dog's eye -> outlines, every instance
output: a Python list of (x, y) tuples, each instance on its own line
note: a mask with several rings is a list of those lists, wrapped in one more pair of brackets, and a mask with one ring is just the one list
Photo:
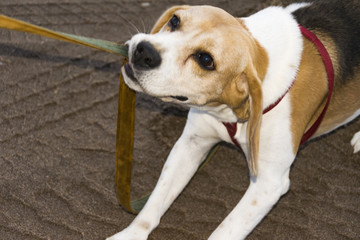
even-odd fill
[(168, 24), (171, 29), (171, 31), (175, 31), (179, 26), (180, 24), (180, 20), (175, 14), (170, 20)]
[(195, 58), (201, 67), (207, 70), (215, 70), (215, 66), (214, 61), (210, 54), (201, 52), (197, 53), (196, 52)]

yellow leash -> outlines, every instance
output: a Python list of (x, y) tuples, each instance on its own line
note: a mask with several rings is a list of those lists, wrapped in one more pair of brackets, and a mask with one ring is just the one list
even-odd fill
[[(115, 181), (118, 199), (121, 205), (128, 211), (136, 214), (142, 209), (148, 199), (149, 195), (134, 201), (130, 201), (130, 192), (133, 152), (135, 117), (135, 99), (136, 93), (125, 85), (122, 75), (120, 76), (118, 107), (117, 129), (116, 136), (116, 158)], [(124, 45), (108, 41), (54, 31), (12, 18), (0, 14), (0, 28), (13, 30), (35, 34), (85, 46), (120, 55), (127, 58), (127, 49)], [(216, 145), (210, 152), (202, 164), (199, 169), (205, 165), (217, 149), (218, 145)]]
[(115, 179), (118, 198), (121, 205), (127, 210), (132, 213), (138, 213), (146, 203), (148, 196), (132, 202), (130, 200), (130, 189), (132, 168), (133, 150), (133, 145), (135, 121), (135, 92), (129, 89), (124, 83), (122, 75), (120, 75), (118, 110), (116, 141), (116, 160)]
[(127, 51), (126, 47), (122, 44), (120, 44), (104, 40), (97, 39), (79, 36), (60, 32), (54, 31), (25, 22), (12, 18), (0, 14), (0, 28), (2, 28), (24, 32), (30, 33), (52, 38), (77, 44), (98, 49), (104, 51), (108, 52), (113, 53), (127, 57)]

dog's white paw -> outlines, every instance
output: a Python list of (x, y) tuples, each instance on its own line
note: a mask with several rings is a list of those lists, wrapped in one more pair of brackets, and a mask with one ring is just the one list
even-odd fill
[(351, 141), (351, 144), (354, 148), (354, 153), (356, 153), (360, 151), (360, 131), (356, 133), (355, 133)]
[(107, 240), (146, 240), (148, 235), (145, 232), (133, 229), (134, 228), (127, 228), (122, 231), (106, 239)]

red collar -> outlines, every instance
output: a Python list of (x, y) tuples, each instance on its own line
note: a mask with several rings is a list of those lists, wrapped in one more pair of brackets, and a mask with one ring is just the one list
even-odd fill
[[(301, 140), (300, 145), (304, 144), (316, 131), (320, 125), (325, 115), (329, 105), (331, 98), (334, 82), (334, 74), (333, 65), (330, 57), (326, 49), (320, 40), (316, 36), (316, 35), (307, 29), (300, 25), (299, 26), (300, 30), (303, 35), (312, 42), (317, 47), (320, 54), (324, 63), (328, 78), (328, 98), (323, 110), (318, 118), (311, 127), (308, 131), (305, 132)], [(237, 122), (229, 123), (223, 122), (224, 126), (225, 126), (232, 141), (237, 147), (241, 148), (239, 142), (236, 140), (235, 135), (237, 131)], [(274, 103), (267, 107), (262, 113), (265, 114), (277, 106), (289, 91), (295, 82), (295, 78), (294, 81), (284, 94)]]

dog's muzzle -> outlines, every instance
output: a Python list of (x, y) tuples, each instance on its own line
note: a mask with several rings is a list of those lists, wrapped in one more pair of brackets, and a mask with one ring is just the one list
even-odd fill
[[(131, 64), (127, 63), (124, 67), (126, 73), (129, 78), (138, 84), (141, 84), (136, 77), (135, 72), (139, 74), (139, 73), (147, 71), (152, 70), (160, 66), (162, 59), (159, 53), (151, 43), (146, 41), (140, 41), (135, 48), (132, 53), (130, 58)], [(189, 98), (185, 96), (167, 96), (182, 102), (186, 102)]]

